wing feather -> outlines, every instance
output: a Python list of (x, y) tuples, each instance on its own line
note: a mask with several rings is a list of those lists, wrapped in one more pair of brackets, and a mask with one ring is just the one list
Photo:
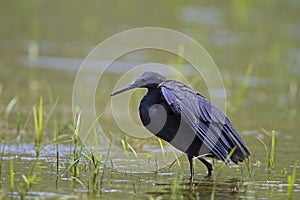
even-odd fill
[(200, 94), (194, 90), (179, 82), (170, 80), (162, 83), (158, 86), (163, 96), (168, 104), (171, 108), (173, 112), (179, 113), (195, 133), (198, 137), (211, 151), (216, 157), (224, 161), (228, 162), (226, 159), (228, 155), (234, 146), (241, 149), (244, 155), (250, 155), (245, 145), (242, 140), (234, 129), (229, 121), (225, 115), (207, 99)]

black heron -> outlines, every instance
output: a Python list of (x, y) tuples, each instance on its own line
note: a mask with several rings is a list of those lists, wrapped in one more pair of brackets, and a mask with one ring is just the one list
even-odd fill
[(113, 96), (134, 88), (147, 88), (148, 91), (141, 101), (139, 108), (139, 112), (142, 123), (147, 129), (158, 137), (172, 144), (174, 147), (187, 154), (190, 165), (191, 180), (194, 176), (193, 163), (193, 158), (196, 157), (207, 167), (209, 177), (212, 173), (212, 165), (203, 157), (209, 157), (216, 158), (225, 162), (226, 164), (242, 162), (251, 155), (245, 144), (234, 128), (229, 120), (213, 103), (196, 91), (182, 83), (174, 80), (168, 80), (163, 76), (157, 73), (151, 72), (144, 72), (134, 81), (125, 87), (118, 90), (110, 95)]

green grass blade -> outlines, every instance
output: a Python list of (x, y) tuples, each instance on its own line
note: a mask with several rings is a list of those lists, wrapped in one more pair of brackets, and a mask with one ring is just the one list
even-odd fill
[(39, 118), (38, 124), (39, 129), (38, 127), (39, 138), (41, 139), (41, 135), (43, 131), (43, 99), (44, 98), (40, 97), (39, 106), (39, 113), (38, 120)]
[(6, 122), (7, 122), (9, 114), (10, 114), (15, 104), (17, 103), (18, 99), (19, 98), (15, 97), (12, 99), (11, 100), (8, 104), (5, 110), (5, 115), (4, 115)]
[(38, 121), (36, 108), (34, 105), (33, 110), (34, 124), (35, 131), (36, 137), (35, 145), (36, 144), (37, 146), (38, 130), (39, 130), (38, 125)]
[(98, 137), (96, 128), (94, 125), (93, 131), (94, 137), (94, 141), (95, 145), (94, 143), (96, 150), (95, 148), (96, 155), (96, 159), (99, 160), (100, 160), (99, 155), (99, 150)]
[(165, 156), (164, 147), (161, 139), (157, 137), (159, 143), (162, 153), (163, 157), (163, 161), (165, 161)]
[(138, 156), (136, 152), (132, 146), (128, 143), (127, 144), (129, 149), (132, 151), (136, 158), (138, 158)]
[(96, 124), (102, 116), (104, 113), (100, 113), (102, 114), (99, 114), (95, 120), (93, 122), (85, 134), (84, 139), (83, 137), (83, 142), (84, 144), (92, 130), (94, 129), (93, 133), (94, 131), (95, 144), (96, 142), (98, 143), (97, 135), (96, 132), (95, 128)]
[(122, 138), (121, 142), (124, 150), (125, 150), (126, 156), (128, 160), (128, 163), (130, 161), (129, 150), (128, 149), (128, 145), (126, 137), (126, 136), (122, 131)]
[(268, 151), (269, 153), (267, 146), (264, 141), (260, 138), (256, 136), (255, 138), (263, 144), (266, 152), (266, 159), (268, 159), (268, 153), (269, 155)]
[(296, 176), (297, 162), (295, 161), (293, 169), (292, 175), (289, 175), (288, 178), (288, 199), (291, 200), (293, 195), (295, 180), (296, 180)]
[(30, 185), (30, 182), (26, 176), (22, 174), (21, 176), (23, 180), (27, 186)]
[(49, 121), (51, 117), (54, 113), (55, 110), (57, 106), (59, 101), (59, 96), (55, 101), (52, 107), (51, 108), (51, 109), (46, 119), (44, 125), (44, 129), (46, 127), (49, 122)]
[(14, 174), (15, 176), (14, 170), (14, 166), (13, 159), (11, 159), (10, 162), (10, 190), (13, 192), (15, 189), (15, 185), (14, 187), (15, 182), (15, 178)]
[(270, 154), (269, 163), (268, 167), (270, 168), (270, 167), (274, 168), (274, 164), (275, 150), (275, 132), (276, 131), (272, 130), (271, 141), (271, 149)]

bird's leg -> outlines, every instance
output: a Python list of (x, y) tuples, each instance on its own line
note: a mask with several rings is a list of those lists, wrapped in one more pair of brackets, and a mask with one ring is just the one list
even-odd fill
[(193, 182), (194, 174), (193, 160), (193, 156), (188, 155), (188, 158), (190, 166), (190, 173), (191, 177), (190, 175), (190, 181)]
[(210, 163), (203, 158), (202, 157), (198, 157), (198, 158), (207, 168), (208, 172), (207, 177), (210, 177), (212, 174), (212, 167), (211, 163)]

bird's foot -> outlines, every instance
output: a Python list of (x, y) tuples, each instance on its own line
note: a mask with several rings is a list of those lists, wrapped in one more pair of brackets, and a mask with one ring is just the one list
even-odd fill
[(208, 174), (205, 176), (203, 177), (207, 178), (211, 178), (212, 176), (213, 171), (212, 173), (212, 171), (208, 171)]
[(191, 185), (194, 181), (194, 177), (192, 175), (190, 178), (190, 183)]

